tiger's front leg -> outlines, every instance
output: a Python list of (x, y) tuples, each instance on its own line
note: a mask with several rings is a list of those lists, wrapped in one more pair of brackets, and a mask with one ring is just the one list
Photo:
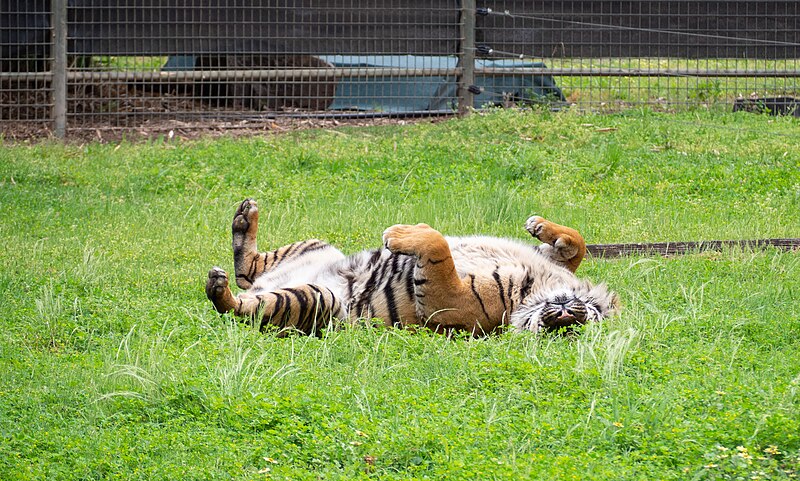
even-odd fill
[(437, 231), (425, 224), (415, 225), (395, 225), (385, 231), (383, 237), (385, 246), (394, 254), (411, 255), (416, 257), (413, 279), (416, 312), (419, 322), (437, 331), (461, 330), (479, 334), (491, 331), (502, 322), (502, 312), (495, 312), (494, 306), (485, 302), (483, 298), (487, 287), (484, 281), (472, 275), (462, 279), (458, 275), (447, 240)]
[(346, 318), (346, 313), (340, 301), (328, 288), (311, 284), (305, 284), (290, 288), (284, 288), (264, 293), (244, 292), (234, 297), (229, 288), (228, 276), (222, 269), (214, 268), (209, 272), (206, 287), (206, 293), (218, 312), (223, 313), (233, 312), (234, 315), (254, 320), (262, 330), (269, 325), (277, 326), (283, 333), (298, 331), (305, 334), (319, 334), (320, 329), (333, 325)]
[(585, 240), (577, 230), (551, 222), (539, 216), (532, 216), (526, 221), (525, 228), (531, 235), (547, 245), (540, 246), (541, 251), (554, 262), (565, 267), (574, 273), (582, 261), (586, 253), (586, 247)]

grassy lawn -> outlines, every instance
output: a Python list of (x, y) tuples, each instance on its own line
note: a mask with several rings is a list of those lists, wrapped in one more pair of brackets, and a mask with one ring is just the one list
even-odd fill
[(256, 197), (261, 207), (260, 248), (312, 237), (324, 238), (348, 252), (378, 245), (383, 228), (395, 223), (427, 222), (447, 234), (486, 233), (525, 239), (522, 223), (534, 212), (579, 229), (590, 243), (800, 237), (800, 122), (745, 114), (688, 113), (665, 115), (641, 112), (602, 116), (505, 111), (434, 124), (299, 132), (275, 137), (174, 143), (0, 146), (0, 286), (5, 304), (0, 331), (0, 479), (599, 479), (796, 479), (800, 473), (800, 253), (775, 250), (707, 252), (672, 258), (589, 259), (578, 274), (607, 283), (623, 298), (623, 313), (574, 337), (506, 333), (485, 339), (468, 340), (366, 327), (330, 333), (326, 337), (278, 339), (216, 315), (202, 292), (207, 270), (216, 264), (231, 271), (230, 219), (241, 198)]

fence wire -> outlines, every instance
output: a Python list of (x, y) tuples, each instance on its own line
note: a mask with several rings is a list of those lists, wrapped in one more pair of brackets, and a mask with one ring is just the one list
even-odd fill
[(568, 103), (595, 109), (616, 110), (630, 106), (648, 105), (665, 109), (718, 106), (748, 109), (763, 106), (765, 101), (792, 108), (792, 99), (783, 99), (797, 94), (800, 69), (800, 1), (759, 2), (738, 0), (726, 1), (681, 1), (570, 1), (556, 2), (486, 1), (477, 41), (492, 50), (486, 55), (492, 58), (517, 58), (545, 63), (549, 74), (555, 76)]
[(37, 129), (46, 128), (51, 121), (53, 102), (50, 78), (47, 74), (52, 66), (50, 15), (49, 2), (43, 0), (29, 1), (10, 1), (2, 0), (0, 15), (0, 113), (0, 122), (4, 128), (12, 124), (20, 127)]
[(2, 23), (0, 87), (0, 127), (6, 136), (33, 129), (68, 131), (144, 128), (167, 125), (190, 128), (210, 125), (250, 126), (284, 117), (358, 117), (442, 115), (491, 106), (543, 105), (553, 108), (615, 110), (644, 105), (657, 109), (712, 108), (793, 112), (800, 74), (800, 2), (789, 0), (770, 1), (652, 0), (625, 1), (593, 0), (540, 1), (506, 0), (282, 0), (274, 3), (251, 0), (0, 0)]

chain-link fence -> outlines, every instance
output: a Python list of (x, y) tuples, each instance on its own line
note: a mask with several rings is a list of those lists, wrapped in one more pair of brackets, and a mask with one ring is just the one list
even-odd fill
[(668, 110), (690, 107), (762, 109), (792, 113), (800, 74), (800, 3), (795, 0), (769, 1), (641, 0), (637, 1), (577, 0), (568, 1), (476, 0), (280, 0), (272, 3), (250, 0), (2, 0), (0, 96), (0, 126), (5, 134), (50, 129), (59, 137), (67, 131), (125, 129), (168, 125), (189, 128), (214, 125), (253, 126), (282, 117), (369, 118), (453, 114), (487, 106), (543, 104), (548, 107), (613, 110), (642, 105)]
[(705, 0), (577, 1), (486, 1), (486, 9), (478, 8), (479, 16), (477, 42), (487, 44), (496, 58), (522, 58), (546, 63), (548, 74), (556, 77), (568, 103), (598, 109), (617, 109), (645, 104), (664, 109), (717, 106), (730, 107), (738, 101), (737, 108), (756, 108), (764, 103), (792, 108), (791, 96), (798, 93), (800, 67), (800, 1)]
[(0, 0), (2, 8), (0, 12), (0, 125), (5, 133), (6, 128), (11, 127), (39, 130), (52, 122), (53, 97), (52, 86), (52, 67), (53, 61), (51, 36), (50, 7), (49, 2), (43, 0), (10, 2), (5, 0)]

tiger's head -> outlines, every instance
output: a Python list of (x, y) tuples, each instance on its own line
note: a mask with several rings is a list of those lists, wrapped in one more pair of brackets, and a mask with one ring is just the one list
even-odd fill
[(616, 294), (608, 290), (604, 284), (592, 285), (587, 281), (582, 281), (579, 285), (569, 288), (563, 287), (539, 291), (528, 296), (518, 308), (510, 315), (510, 323), (520, 331), (527, 330), (535, 332), (542, 330), (557, 330), (562, 328), (601, 320), (616, 313), (619, 308), (619, 300)]

